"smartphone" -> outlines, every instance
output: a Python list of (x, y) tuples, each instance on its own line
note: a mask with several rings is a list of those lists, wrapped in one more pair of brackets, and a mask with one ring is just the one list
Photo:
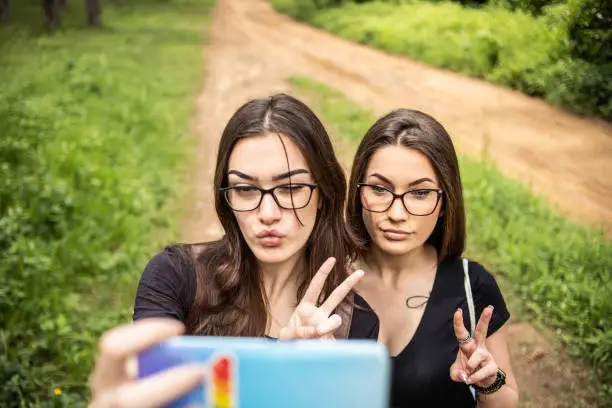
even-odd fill
[(390, 388), (390, 358), (384, 346), (368, 340), (315, 340), (277, 341), (258, 338), (245, 338), (198, 336), (178, 336), (170, 339), (138, 355), (138, 377), (144, 378), (174, 366), (186, 363), (199, 363), (205, 373), (205, 381), (194, 390), (168, 405), (169, 408), (375, 408), (388, 408)]

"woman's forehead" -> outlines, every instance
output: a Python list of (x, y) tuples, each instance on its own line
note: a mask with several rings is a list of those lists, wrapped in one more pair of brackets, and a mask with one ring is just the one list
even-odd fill
[(385, 146), (378, 149), (370, 158), (366, 171), (365, 177), (369, 177), (373, 174), (380, 174), (397, 185), (408, 184), (416, 180), (423, 178), (429, 178), (437, 182), (436, 173), (429, 160), (425, 155), (416, 150), (401, 146)]
[(261, 180), (274, 178), (274, 177), (292, 170), (301, 169), (310, 171), (307, 161), (297, 145), (289, 138), (283, 135), (271, 134), (262, 136), (248, 137), (237, 142), (230, 155), (228, 166), (228, 170), (235, 170)]

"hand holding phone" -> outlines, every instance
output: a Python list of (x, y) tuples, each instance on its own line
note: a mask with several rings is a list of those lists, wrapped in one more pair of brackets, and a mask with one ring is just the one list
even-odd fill
[(162, 342), (171, 337), (180, 335), (185, 331), (182, 324), (176, 320), (154, 318), (116, 327), (105, 333), (99, 343), (99, 350), (94, 369), (90, 377), (90, 385), (92, 397), (89, 407), (94, 408), (119, 407), (126, 408), (150, 408), (162, 406), (176, 399), (202, 384), (204, 373), (200, 365), (181, 365), (161, 372), (145, 379), (137, 379), (130, 364), (134, 363), (138, 354)]

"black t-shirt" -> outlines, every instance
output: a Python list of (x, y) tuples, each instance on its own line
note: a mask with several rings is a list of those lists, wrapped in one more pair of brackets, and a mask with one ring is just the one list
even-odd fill
[[(461, 259), (447, 259), (439, 264), (430, 296), (420, 323), (410, 342), (396, 357), (392, 357), (391, 408), (417, 407), (422, 408), (448, 407), (459, 408), (474, 408), (476, 404), (467, 384), (453, 382), (450, 377), (450, 367), (456, 358), (458, 346), (453, 327), (453, 314), (460, 306), (463, 310), (464, 324), (469, 331), (470, 325), (467, 301), (464, 286), (464, 275)], [(477, 322), (485, 306), (494, 305), (494, 311), (489, 325), (488, 336), (497, 331), (510, 317), (504, 299), (494, 278), (483, 266), (475, 262), (469, 262), (469, 271)], [(353, 317), (360, 324), (351, 326), (349, 338), (363, 337), (377, 339), (379, 328), (379, 320), (362, 297), (356, 296), (356, 303), (367, 310), (355, 309)]]
[(177, 253), (176, 249), (170, 247), (154, 256), (147, 264), (141, 277), (138, 285), (135, 299), (133, 321), (154, 317), (162, 317), (173, 318), (180, 321), (185, 322), (195, 298), (196, 278), (194, 264), (188, 262)]

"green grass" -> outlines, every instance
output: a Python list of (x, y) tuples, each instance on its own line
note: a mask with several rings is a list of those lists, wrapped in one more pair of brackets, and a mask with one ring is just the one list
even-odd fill
[(480, 8), (467, 8), (455, 3), (444, 1), (431, 2), (416, 0), (397, 3), (377, 1), (358, 4), (347, 2), (340, 7), (323, 6), (312, 0), (270, 0), (279, 11), (345, 38), (393, 53), (407, 56), (425, 63), (505, 85), (579, 113), (593, 114), (612, 119), (612, 64), (596, 65), (572, 58), (567, 23), (578, 7), (579, 1), (573, 0), (546, 9), (543, 15), (535, 17), (526, 12), (512, 11), (500, 6), (488, 6)]
[(100, 332), (129, 319), (136, 282), (149, 255), (175, 235), (182, 208), (176, 204), (197, 139), (189, 133), (188, 121), (203, 80), (202, 46), (205, 41), (212, 0), (143, 0), (120, 7), (104, 2), (104, 29), (86, 28), (81, 2), (70, 1), (60, 30), (50, 33), (43, 28), (39, 3), (30, 1), (11, 1), (12, 21), (0, 28), (0, 268), (0, 407), (85, 406), (88, 395), (87, 381)]
[[(548, 209), (541, 199), (531, 195), (527, 187), (502, 175), (492, 164), (479, 161), (469, 157), (460, 157), (461, 174), (463, 182), (468, 223), (468, 236), (467, 255), (488, 266), (503, 282), (502, 288), (513, 300), (520, 299), (523, 312), (554, 329), (573, 354), (581, 357), (593, 367), (598, 368), (602, 406), (610, 406), (612, 400), (609, 386), (612, 372), (612, 258), (612, 244), (606, 240), (602, 232), (593, 231), (571, 223)], [(347, 100), (342, 94), (308, 78), (294, 77), (289, 82), (312, 99), (322, 115), (322, 120), (338, 131), (342, 137), (357, 144), (376, 119), (372, 113)]]

